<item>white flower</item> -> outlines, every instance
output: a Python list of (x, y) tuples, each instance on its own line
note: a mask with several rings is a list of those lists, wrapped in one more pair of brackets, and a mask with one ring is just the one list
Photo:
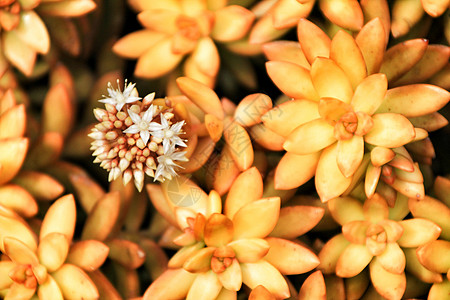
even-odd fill
[(152, 128), (156, 128), (151, 132), (151, 135), (162, 140), (164, 152), (168, 152), (171, 145), (178, 145), (184, 147), (188, 147), (185, 143), (178, 135), (183, 133), (181, 130), (185, 122), (184, 120), (170, 126), (166, 118), (161, 113), (161, 124), (156, 123), (152, 123)]
[(129, 127), (122, 132), (127, 133), (134, 134), (139, 133), (141, 138), (146, 146), (150, 137), (150, 132), (158, 128), (154, 125), (158, 123), (152, 122), (154, 109), (153, 105), (149, 105), (151, 106), (144, 113), (141, 119), (140, 115), (135, 113), (128, 108), (128, 113), (134, 124)]
[(127, 82), (125, 79), (124, 91), (122, 92), (119, 85), (119, 80), (117, 80), (118, 89), (113, 88), (110, 82), (108, 83), (108, 87), (107, 89), (109, 98), (103, 95), (104, 99), (99, 100), (99, 102), (114, 105), (119, 112), (126, 103), (132, 103), (141, 99), (140, 97), (137, 97), (135, 92), (133, 92), (135, 84), (130, 82), (127, 86)]
[(166, 178), (170, 180), (173, 177), (178, 175), (173, 167), (182, 167), (174, 162), (176, 161), (187, 161), (189, 160), (185, 157), (186, 151), (175, 152), (175, 146), (173, 143), (166, 152), (162, 155), (157, 158), (158, 164), (154, 177), (154, 181), (158, 180), (163, 182)]

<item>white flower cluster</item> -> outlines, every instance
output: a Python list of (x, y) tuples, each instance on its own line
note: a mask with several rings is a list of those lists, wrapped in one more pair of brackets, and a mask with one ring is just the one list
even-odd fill
[(154, 181), (163, 181), (177, 176), (176, 169), (182, 167), (176, 162), (184, 162), (189, 160), (185, 157), (186, 151), (180, 151), (180, 147), (188, 147), (180, 135), (184, 134), (182, 129), (185, 124), (184, 120), (173, 122), (174, 116), (171, 108), (161, 106), (153, 103), (155, 93), (148, 94), (141, 102), (134, 84), (125, 82), (123, 92), (119, 87), (115, 90), (109, 82), (107, 90), (109, 95), (98, 101), (106, 104), (106, 110), (96, 108), (93, 113), (101, 123), (95, 126), (89, 136), (95, 140), (92, 144), (93, 155), (97, 156), (94, 162), (98, 162), (110, 172), (109, 181), (114, 180), (123, 174), (125, 184), (133, 177), (137, 189), (142, 191), (144, 179), (144, 173), (154, 177)]

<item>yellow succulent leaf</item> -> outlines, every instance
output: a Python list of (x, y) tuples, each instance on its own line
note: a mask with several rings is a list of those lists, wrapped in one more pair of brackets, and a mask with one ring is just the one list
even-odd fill
[(379, 113), (389, 112), (402, 114), (406, 117), (418, 117), (435, 112), (445, 106), (450, 101), (450, 93), (440, 87), (428, 84), (413, 84), (390, 89), (387, 91), (385, 99), (377, 111)]
[(267, 14), (257, 20), (250, 31), (249, 36), (249, 40), (250, 44), (259, 46), (261, 44), (272, 41), (280, 37), (290, 30), (288, 29), (284, 29), (278, 30), (274, 28), (273, 23), (273, 19), (271, 15)]
[(381, 167), (376, 167), (372, 164), (369, 164), (367, 168), (364, 181), (364, 185), (365, 193), (367, 198), (371, 198), (374, 194), (377, 187), (381, 172)]
[(64, 190), (64, 186), (59, 182), (52, 177), (44, 173), (39, 172), (35, 171), (22, 171), (14, 178), (13, 182), (19, 185), (27, 190), (34, 197), (39, 200), (50, 201), (56, 198), (62, 194)]
[(1, 290), (8, 288), (13, 282), (13, 280), (8, 276), (3, 274), (9, 274), (13, 268), (17, 265), (12, 261), (0, 261), (0, 274), (2, 274), (2, 276), (0, 276), (0, 289), (3, 289)]
[(1, 186), (0, 187), (0, 204), (13, 210), (22, 216), (27, 218), (32, 217), (38, 212), (38, 206), (36, 201), (30, 193), (25, 189), (15, 184), (6, 184)]
[(340, 68), (345, 72), (349, 79), (352, 85), (354, 90), (362, 80), (367, 76), (366, 65), (362, 54), (359, 48), (354, 39), (350, 34), (343, 30), (339, 30), (331, 42), (330, 54), (330, 58), (335, 61)]
[(387, 50), (384, 56), (383, 62), (381, 66), (380, 73), (385, 73), (389, 82), (394, 82), (410, 70), (413, 66), (417, 64), (424, 55), (428, 45), (428, 41), (424, 39), (412, 39), (398, 44), (394, 46)]
[[(278, 221), (280, 206), (280, 197), (272, 197), (251, 202), (240, 208), (232, 218), (234, 226), (234, 240), (245, 238), (264, 238), (272, 231)], [(260, 222), (260, 220), (264, 220), (264, 222)]]
[(422, 200), (420, 200), (413, 198), (408, 198), (408, 205), (410, 210), (414, 217), (428, 219), (434, 222), (441, 227), (442, 231), (440, 237), (446, 240), (450, 240), (450, 225), (448, 221), (450, 218), (450, 208), (446, 205), (440, 201), (436, 199), (426, 195)]
[(260, 173), (256, 167), (252, 167), (239, 175), (232, 184), (226, 200), (224, 206), (225, 215), (232, 219), (238, 210), (247, 204), (255, 201), (261, 198), (263, 193), (263, 183), (262, 178)]
[(240, 290), (242, 285), (242, 274), (240, 266), (240, 261), (236, 260), (238, 259), (233, 259), (231, 265), (226, 268), (224, 272), (216, 274), (220, 282), (223, 287), (224, 288), (231, 291), (235, 291), (235, 292)]
[(211, 138), (214, 142), (218, 142), (222, 136), (223, 130), (223, 121), (219, 119), (215, 116), (211, 114), (205, 114), (205, 125)]
[(207, 272), (201, 273), (196, 276), (187, 294), (186, 300), (193, 300), (205, 298), (208, 299), (215, 299), (218, 295), (222, 289), (222, 285), (219, 280), (216, 274), (212, 270)]
[(47, 299), (64, 300), (63, 295), (57, 283), (53, 278), (51, 275), (48, 275), (47, 279), (44, 283), (40, 284), (39, 285), (37, 289), (37, 294), (40, 300), (41, 299)]
[(20, 283), (14, 282), (10, 287), (4, 299), (6, 300), (23, 299), (31, 299), (35, 293), (36, 289), (37, 288), (27, 288), (24, 284)]
[(283, 61), (292, 63), (300, 66), (308, 70), (310, 69), (310, 65), (305, 56), (298, 42), (290, 41), (273, 41), (262, 45), (262, 49), (266, 57), (270, 61)]
[(150, 29), (153, 32), (160, 33), (164, 33), (170, 35), (174, 35), (177, 31), (176, 19), (181, 15), (178, 11), (167, 9), (162, 8), (160, 9), (147, 9), (139, 13), (137, 17), (139, 21), (146, 29)]
[(313, 154), (336, 142), (336, 138), (334, 136), (334, 127), (329, 124), (328, 122), (323, 119), (316, 119), (299, 126), (292, 131), (287, 138), (283, 146), (286, 151), (299, 155)]
[(319, 258), (309, 249), (299, 244), (289, 240), (273, 237), (269, 237), (265, 239), (269, 244), (270, 247), (268, 252), (264, 259), (276, 268), (281, 274), (285, 275), (302, 274), (310, 271), (319, 265)]
[(352, 177), (345, 177), (340, 170), (337, 163), (337, 143), (336, 143), (328, 147), (323, 150), (318, 163), (315, 176), (315, 183), (317, 191), (322, 202), (326, 202), (343, 194), (352, 182)]
[(362, 10), (359, 3), (356, 1), (338, 1), (338, 2), (331, 0), (323, 0), (319, 2), (321, 10), (328, 19), (333, 23), (341, 27), (354, 31), (360, 30), (364, 23), (364, 19)]
[[(300, 236), (312, 229), (317, 225), (324, 215), (325, 209), (321, 207), (301, 205), (297, 205), (293, 206), (288, 206), (281, 208), (279, 218), (277, 224), (269, 236), (270, 236), (288, 239), (292, 239)], [(297, 219), (300, 215), (302, 216), (301, 220)]]
[(345, 177), (349, 177), (353, 175), (361, 164), (364, 154), (364, 138), (359, 136), (355, 135), (351, 139), (347, 140), (339, 140), (337, 143), (337, 162), (339, 169)]
[(385, 251), (381, 254), (376, 257), (380, 265), (387, 271), (391, 273), (400, 274), (404, 272), (406, 262), (405, 257), (403, 250), (399, 247), (397, 243), (387, 243)]
[(450, 52), (450, 47), (443, 45), (428, 45), (424, 54), (420, 60), (405, 74), (400, 78), (394, 82), (393, 86), (399, 86), (409, 84), (424, 82), (426, 81), (444, 67), (447, 63), (449, 58)]
[(47, 53), (50, 47), (50, 41), (49, 34), (47, 30), (46, 26), (40, 17), (32, 10), (28, 10), (20, 13), (20, 22), (18, 26), (14, 31), (21, 40), (38, 53), (45, 54)]
[(339, 257), (337, 261), (336, 268), (336, 274), (340, 277), (349, 278), (358, 275), (371, 261), (373, 256), (368, 250), (365, 245), (357, 244), (349, 244), (345, 249)]
[(101, 198), (97, 201), (92, 210), (91, 210), (85, 223), (83, 229), (81, 236), (81, 239), (84, 240), (94, 239), (99, 241), (103, 241), (107, 238), (116, 222), (119, 214), (121, 203), (120, 194), (117, 190), (106, 194)]
[(325, 32), (324, 32), (316, 25), (312, 22), (304, 18), (303, 18), (298, 21), (297, 31), (298, 39), (300, 43), (302, 51), (310, 64), (313, 64), (315, 58), (320, 57), (329, 57), (331, 41)]
[(183, 267), (186, 271), (193, 273), (203, 273), (207, 272), (212, 269), (211, 268), (211, 260), (213, 256), (213, 255), (217, 248), (213, 247), (207, 247), (201, 249), (197, 251), (184, 262)]
[(433, 284), (430, 290), (428, 295), (428, 299), (433, 300), (445, 299), (445, 297), (447, 297), (450, 292), (450, 280), (445, 280), (442, 282)]
[(379, 222), (388, 218), (389, 213), (389, 209), (386, 201), (380, 194), (376, 193), (375, 193), (372, 198), (366, 199), (364, 203), (363, 208), (365, 219), (371, 222), (375, 223)]
[(373, 74), (363, 79), (361, 83), (357, 86), (352, 99), (351, 103), (355, 112), (364, 112), (369, 115), (375, 113), (383, 101), (384, 100), (388, 85), (387, 79), (385, 75), (381, 73), (376, 73), (378, 74)]
[(118, 300), (122, 299), (122, 297), (116, 289), (104, 274), (98, 270), (91, 272), (88, 274), (91, 279), (94, 283), (97, 288), (101, 298), (100, 299), (105, 296), (105, 299)]
[(98, 291), (94, 284), (87, 274), (83, 270), (78, 267), (74, 265), (69, 264), (65, 264), (60, 268), (51, 274), (51, 275), (57, 283), (65, 299), (69, 298), (74, 300), (79, 299), (94, 299), (99, 297)]
[(256, 262), (261, 259), (266, 255), (269, 250), (269, 245), (267, 241), (263, 239), (255, 238), (250, 238), (246, 239), (240, 239), (232, 242), (227, 245), (232, 248), (236, 255), (236, 259), (241, 263), (252, 262)]
[(325, 274), (335, 274), (337, 262), (342, 253), (351, 243), (345, 238), (343, 234), (338, 234), (327, 241), (320, 251), (318, 255), (320, 263), (317, 267), (317, 269), (322, 271)]
[[(219, 69), (220, 65), (220, 58), (217, 47), (214, 42), (211, 38), (206, 36), (207, 37), (200, 38), (196, 47), (189, 58), (195, 63), (196, 69), (200, 72), (212, 78), (212, 81), (214, 81)], [(191, 77), (187, 70), (185, 69), (186, 76)], [(208, 87), (213, 87), (214, 83)], [(220, 111), (216, 111), (216, 113), (220, 113)]]
[(393, 37), (397, 38), (408, 33), (411, 28), (416, 24), (417, 24), (422, 17), (424, 13), (422, 5), (422, 1), (396, 1), (391, 9), (391, 30)]
[(251, 291), (248, 299), (251, 300), (276, 300), (275, 296), (271, 293), (262, 285), (259, 285), (254, 288)]
[(222, 151), (222, 152), (214, 172), (213, 185), (214, 190), (218, 192), (221, 196), (228, 192), (231, 186), (237, 177), (240, 173), (239, 169), (235, 163), (229, 152), (230, 151), (226, 145)]
[(389, 148), (400, 147), (412, 141), (415, 136), (415, 131), (413, 126), (409, 120), (401, 114), (393, 113), (380, 113), (372, 116), (373, 126), (371, 130), (364, 136), (364, 140), (368, 143), (376, 146), (380, 146)]
[(259, 262), (253, 263), (245, 263), (241, 264), (241, 267), (243, 283), (249, 287), (249, 288), (253, 289), (260, 285), (264, 286), (266, 289), (276, 297), (281, 298), (288, 298), (290, 295), (289, 289), (285, 279), (277, 269), (265, 260), (260, 260)]
[(439, 113), (437, 112), (433, 112), (435, 113), (432, 113), (417, 117), (410, 117), (409, 119), (414, 126), (415, 127), (422, 128), (429, 132), (431, 132), (439, 129), (446, 126), (448, 123), (447, 119)]
[(353, 96), (353, 89), (350, 80), (342, 69), (331, 59), (322, 57), (318, 57), (312, 64), (311, 69), (311, 76), (314, 87), (321, 98), (329, 97), (338, 99), (346, 103), (350, 103)]
[(242, 6), (236, 5), (230, 5), (219, 9), (214, 12), (214, 25), (212, 29), (211, 34), (212, 38), (220, 42), (225, 42), (234, 41), (243, 38), (246, 34), (250, 28), (254, 20), (255, 16), (251, 11), (247, 9)]
[[(298, 155), (291, 152), (287, 152), (282, 158), (278, 164), (276, 169), (274, 178), (275, 182), (275, 188), (278, 190), (287, 190), (295, 188), (300, 186), (305, 183), (313, 177), (316, 171), (317, 166), (320, 156), (321, 152), (320, 151), (310, 154)], [(299, 170), (299, 165), (301, 167)]]
[(297, 1), (297, 3), (290, 1), (277, 1), (270, 10), (270, 14), (273, 19), (273, 25), (276, 29), (280, 29), (289, 28), (296, 26), (300, 18), (307, 18), (314, 6), (315, 1), (305, 1), (303, 2)]
[(135, 71), (135, 75), (139, 77), (151, 79), (152, 78), (156, 78), (164, 75), (168, 73), (174, 69), (179, 63), (182, 59), (184, 55), (180, 54), (176, 54), (172, 52), (171, 48), (172, 40), (169, 38), (164, 38), (159, 41), (154, 45), (148, 49), (145, 53), (141, 55), (137, 61)]
[(364, 23), (368, 22), (376, 18), (380, 19), (386, 32), (385, 38), (386, 42), (389, 38), (391, 24), (389, 6), (387, 2), (383, 1), (379, 1), (362, 0), (360, 3), (364, 16)]
[(205, 112), (213, 115), (222, 120), (224, 117), (224, 112), (220, 101), (218, 97), (214, 91), (208, 87), (198, 81), (191, 79), (187, 77), (179, 77), (176, 81), (178, 86), (183, 93), (185, 95), (197, 105), (202, 108)]
[(310, 121), (320, 118), (318, 110), (318, 103), (315, 101), (311, 101), (304, 99), (295, 99), (283, 103), (275, 107), (262, 116), (261, 119), (266, 127), (281, 136), (286, 137), (297, 127)]
[(21, 241), (15, 238), (11, 237), (3, 237), (3, 246), (4, 252), (14, 263), (19, 264), (28, 264), (32, 266), (35, 266), (39, 264), (39, 260), (34, 251)]
[(3, 140), (0, 144), (0, 181), (0, 185), (5, 183), (12, 179), (17, 173), (21, 167), (26, 155), (28, 147), (28, 138), (12, 138)]
[(397, 191), (411, 198), (414, 198), (420, 200), (424, 198), (425, 193), (424, 188), (424, 184), (422, 183), (418, 183), (406, 181), (397, 178), (390, 186), (396, 190)]
[(55, 232), (63, 234), (68, 238), (69, 245), (72, 239), (74, 233), (76, 217), (76, 210), (75, 201), (73, 195), (69, 194), (62, 197), (57, 200), (51, 205), (46, 214), (42, 222), (40, 233), (40, 240), (42, 241), (47, 235)]
[(440, 273), (433, 272), (423, 266), (420, 262), (416, 253), (416, 248), (404, 248), (403, 251), (405, 255), (406, 259), (406, 270), (415, 276), (422, 281), (428, 283), (437, 283), (442, 282), (443, 279)]
[(426, 219), (418, 218), (411, 219), (405, 220), (399, 222), (402, 226), (404, 230), (402, 235), (398, 241), (399, 246), (408, 248), (413, 247), (417, 247), (425, 244), (437, 239), (441, 232), (441, 228), (433, 222)]
[(272, 102), (270, 97), (264, 94), (260, 93), (256, 93), (247, 96), (242, 99), (239, 103), (234, 113), (234, 118), (236, 122), (242, 126), (248, 127), (256, 124), (261, 122), (261, 116), (267, 112), (272, 108)]
[(112, 48), (113, 52), (121, 56), (126, 58), (137, 59), (158, 42), (165, 37), (165, 34), (146, 29), (135, 31), (126, 35), (120, 39), (114, 44)]
[(179, 206), (184, 207), (188, 207), (197, 213), (206, 214), (208, 199), (208, 195), (195, 183), (187, 177), (180, 175), (169, 181), (165, 181), (165, 182), (161, 184), (163, 193), (169, 206), (173, 209)]
[(221, 247), (226, 245), (232, 240), (233, 236), (233, 222), (226, 216), (219, 213), (213, 213), (207, 220), (204, 229), (204, 241), (207, 246), (217, 247)]
[(89, 176), (85, 176), (78, 174), (70, 174), (69, 177), (70, 182), (73, 186), (76, 192), (77, 196), (77, 200), (81, 205), (86, 212), (88, 213), (92, 210), (96, 203), (105, 193), (105, 192), (101, 186), (91, 178)]
[(298, 300), (316, 299), (319, 300), (326, 300), (326, 290), (325, 281), (323, 275), (320, 271), (316, 271), (309, 276), (303, 283), (299, 291)]
[(2, 34), (2, 40), (3, 54), (10, 62), (14, 66), (27, 76), (31, 75), (33, 70), (36, 58), (36, 51), (34, 50), (25, 43), (22, 40), (14, 31), (4, 31)]
[(25, 131), (26, 123), (26, 118), (25, 105), (21, 103), (20, 105), (14, 106), (7, 110), (3, 113), (1, 113), (0, 118), (0, 139), (14, 138), (18, 138), (23, 136)]
[(400, 299), (403, 295), (405, 291), (406, 287), (406, 280), (405, 273), (397, 274), (392, 273), (384, 269), (382, 265), (378, 261), (376, 257), (375, 257), (370, 264), (370, 274), (371, 280), (375, 288), (380, 295), (386, 298), (391, 299)]
[(77, 266), (81, 268), (86, 271), (91, 272), (98, 269), (102, 265), (106, 259), (109, 252), (109, 248), (103, 243), (99, 241), (95, 240), (86, 240), (84, 241), (78, 241), (71, 245), (67, 258), (66, 262)]
[(207, 204), (207, 211), (206, 216), (208, 217), (215, 213), (221, 213), (222, 211), (222, 202), (219, 192), (218, 194), (215, 190), (211, 190), (208, 196), (209, 200)]
[(366, 234), (367, 230), (371, 224), (369, 221), (364, 221), (356, 220), (347, 223), (342, 226), (342, 232), (345, 238), (350, 242), (354, 244), (365, 244), (366, 238)]
[(62, 84), (56, 84), (50, 88), (45, 98), (43, 107), (42, 124), (43, 128), (41, 129), (45, 132), (58, 132), (64, 137), (68, 135), (72, 128), (75, 116), (74, 115), (74, 109), (67, 88)]
[(194, 172), (203, 167), (213, 151), (214, 151), (215, 143), (210, 137), (203, 137), (199, 138), (197, 143), (191, 144), (190, 145), (188, 141), (188, 146), (193, 145), (191, 149), (195, 147), (192, 154), (189, 158), (189, 161), (180, 163), (180, 165), (182, 168), (181, 173), (189, 174)]
[(40, 241), (37, 252), (39, 259), (40, 263), (45, 266), (48, 272), (53, 272), (60, 268), (65, 261), (69, 250), (69, 244), (66, 236), (64, 234), (53, 232), (48, 234), (42, 239)]
[(240, 125), (234, 121), (231, 117), (224, 118), (224, 137), (226, 142), (229, 147), (230, 153), (233, 159), (240, 170), (243, 171), (247, 170), (253, 163), (254, 158), (254, 154), (251, 140), (249, 135), (245, 129)]
[(367, 71), (368, 75), (374, 74), (379, 72), (383, 59), (387, 42), (386, 37), (387, 36), (386, 31), (390, 30), (387, 28), (385, 29), (382, 22), (380, 18), (374, 18), (365, 25), (356, 36), (355, 40), (361, 51), (365, 61), (367, 67)]
[(285, 142), (285, 138), (271, 130), (261, 123), (260, 123), (251, 127), (249, 130), (250, 135), (253, 141), (254, 141), (266, 149), (274, 151), (282, 151), (284, 142)]
[(136, 243), (128, 240), (116, 238), (109, 240), (104, 244), (109, 247), (110, 251), (108, 257), (121, 265), (126, 267), (130, 269), (135, 269), (139, 267), (144, 263), (145, 259), (145, 253), (141, 247)]
[(297, 99), (304, 99), (318, 101), (319, 96), (314, 88), (309, 70), (303, 67), (293, 63), (284, 61), (270, 61), (266, 63), (267, 73), (272, 80), (283, 93), (292, 98)]
[(430, 271), (438, 273), (447, 273), (450, 269), (450, 242), (445, 240), (435, 240), (418, 248), (416, 252), (418, 258), (422, 265), (426, 267)]
[(328, 202), (328, 207), (333, 217), (339, 224), (343, 225), (350, 222), (355, 221), (362, 221), (366, 219), (363, 212), (363, 207), (362, 203), (358, 200), (351, 197), (347, 196), (345, 197), (339, 197), (332, 199)]
[[(195, 242), (197, 243), (191, 245), (185, 246), (183, 247), (174, 254), (170, 259), (168, 263), (168, 267), (171, 268), (178, 268), (182, 267), (185, 261), (199, 250), (203, 248), (205, 246), (203, 242)], [(179, 237), (180, 233), (180, 231), (176, 231), (175, 233), (171, 234), (171, 238), (169, 238), (170, 242), (172, 242), (175, 236), (175, 239)], [(164, 239), (166, 239), (165, 236)]]
[(59, 1), (55, 2), (51, 1), (51, 2), (47, 1), (39, 5), (38, 8), (39, 13), (46, 15), (56, 16), (63, 17), (75, 17), (82, 16), (90, 12), (96, 8), (96, 3), (90, 0), (86, 1), (87, 0), (73, 0), (69, 1)]

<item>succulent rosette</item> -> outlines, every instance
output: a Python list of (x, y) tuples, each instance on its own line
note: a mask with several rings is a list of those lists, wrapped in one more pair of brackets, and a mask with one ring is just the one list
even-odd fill
[[(215, 190), (222, 195), (226, 193), (233, 181), (239, 173), (248, 169), (253, 165), (255, 157), (254, 142), (267, 149), (274, 150), (281, 150), (280, 137), (268, 130), (261, 122), (261, 116), (273, 107), (271, 97), (261, 93), (251, 94), (245, 97), (236, 105), (225, 97), (220, 99), (214, 90), (196, 80), (186, 77), (179, 77), (176, 81), (182, 95), (166, 97), (175, 105), (182, 105), (186, 108), (187, 122), (190, 127), (188, 134), (189, 143), (187, 149), (188, 153), (192, 153), (188, 162), (180, 164), (183, 168), (180, 172), (185, 173), (192, 173), (205, 166), (209, 162), (210, 166), (203, 169), (213, 175), (210, 179)], [(220, 155), (216, 160), (212, 160), (214, 149), (220, 151)]]
[(401, 220), (401, 216), (397, 215), (394, 210), (390, 210), (385, 199), (378, 194), (374, 194), (371, 199), (366, 199), (364, 204), (354, 198), (348, 197), (339, 197), (328, 202), (329, 208), (336, 221), (342, 225), (342, 233), (329, 240), (323, 247), (319, 255), (321, 262), (318, 268), (327, 274), (335, 272), (337, 276), (344, 278), (350, 278), (358, 275), (369, 265), (370, 279), (376, 291), (384, 297), (397, 299), (401, 298), (405, 291), (406, 285), (405, 268), (414, 268), (413, 263), (409, 263), (411, 251), (415, 256), (414, 250), (436, 240), (439, 236), (442, 230), (436, 223), (423, 218), (416, 218)]
[[(448, 103), (450, 95), (447, 91), (436, 86), (425, 84), (417, 84), (388, 89), (388, 81), (398, 78), (400, 74), (394, 73), (392, 59), (382, 59), (385, 51), (384, 30), (380, 20), (376, 18), (364, 26), (355, 39), (344, 31), (339, 31), (332, 40), (314, 24), (304, 19), (300, 20), (298, 27), (299, 46), (290, 42), (269, 44), (266, 48), (266, 53), (270, 60), (267, 64), (267, 70), (270, 77), (285, 94), (294, 99), (284, 103), (270, 111), (270, 116), (277, 114), (278, 118), (262, 116), (263, 123), (274, 132), (287, 138), (282, 146), (287, 152), (276, 169), (275, 181), (278, 188), (287, 189), (301, 185), (315, 175), (316, 188), (323, 202), (343, 194), (352, 183), (352, 177), (360, 165), (368, 146), (382, 147), (390, 149), (400, 147), (414, 141), (427, 138), (427, 131), (413, 125), (409, 118), (420, 117), (434, 113)], [(302, 165), (302, 171), (298, 172), (298, 165)], [(291, 118), (293, 114), (302, 117)]]
[[(170, 222), (181, 230), (181, 234), (174, 239), (174, 243), (182, 247), (169, 261), (169, 269), (152, 283), (144, 295), (144, 299), (163, 298), (179, 298), (196, 299), (201, 295), (211, 298), (227, 296), (234, 300), (243, 283), (252, 289), (262, 286), (277, 298), (286, 298), (290, 295), (288, 285), (283, 275), (304, 273), (314, 268), (319, 263), (314, 253), (294, 240), (289, 240), (279, 237), (293, 229), (282, 225), (277, 225), (280, 212), (280, 197), (262, 198), (262, 178), (256, 168), (251, 168), (240, 175), (233, 184), (222, 208), (222, 201), (218, 193), (213, 190), (208, 195), (187, 178), (177, 177), (178, 182), (165, 182), (161, 187), (154, 185), (146, 185), (150, 198), (155, 206)], [(298, 225), (294, 231), (298, 233), (310, 225)], [(285, 221), (292, 220), (293, 214), (286, 213)], [(175, 282), (181, 283), (174, 289), (167, 288)], [(257, 219), (264, 219), (266, 222), (252, 222)]]
[(240, 5), (227, 5), (225, 1), (214, 2), (203, 0), (197, 1), (183, 0), (175, 1), (132, 1), (133, 6), (139, 11), (138, 20), (146, 28), (126, 35), (113, 46), (113, 51), (123, 57), (134, 59), (138, 59), (135, 71), (135, 76), (147, 78), (156, 78), (171, 73), (181, 62), (183, 66), (183, 73), (187, 76), (198, 80), (211, 87), (214, 85), (220, 63), (220, 58), (215, 42), (226, 43), (238, 40), (244, 37), (252, 24), (254, 17), (253, 13)]
[[(109, 250), (105, 244), (94, 240), (72, 243), (75, 227), (76, 217), (75, 200), (71, 194), (60, 198), (49, 208), (42, 222), (38, 239), (29, 227), (17, 225), (9, 229), (2, 226), (0, 230), (1, 250), (4, 254), (4, 258), (0, 263), (0, 278), (2, 294), (6, 299), (30, 299), (36, 294), (39, 299), (62, 299), (66, 298), (79, 299), (93, 299), (99, 296), (97, 288), (87, 274), (86, 270), (93, 271), (100, 267), (106, 258)], [(10, 222), (14, 221), (24, 225), (24, 221), (16, 218), (10, 218)], [(5, 214), (1, 220), (6, 221)]]

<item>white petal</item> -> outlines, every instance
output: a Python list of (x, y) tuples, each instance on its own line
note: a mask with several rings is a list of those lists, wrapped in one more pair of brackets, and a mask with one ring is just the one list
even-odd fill
[(145, 145), (147, 145), (150, 135), (150, 132), (148, 131), (141, 131), (140, 134), (140, 136)]
[(141, 117), (137, 114), (128, 109), (129, 116), (130, 116), (134, 124), (139, 124), (141, 121)]
[(136, 124), (131, 125), (129, 128), (128, 128), (123, 131), (124, 133), (128, 133), (132, 134), (139, 133), (140, 129), (139, 128)]

